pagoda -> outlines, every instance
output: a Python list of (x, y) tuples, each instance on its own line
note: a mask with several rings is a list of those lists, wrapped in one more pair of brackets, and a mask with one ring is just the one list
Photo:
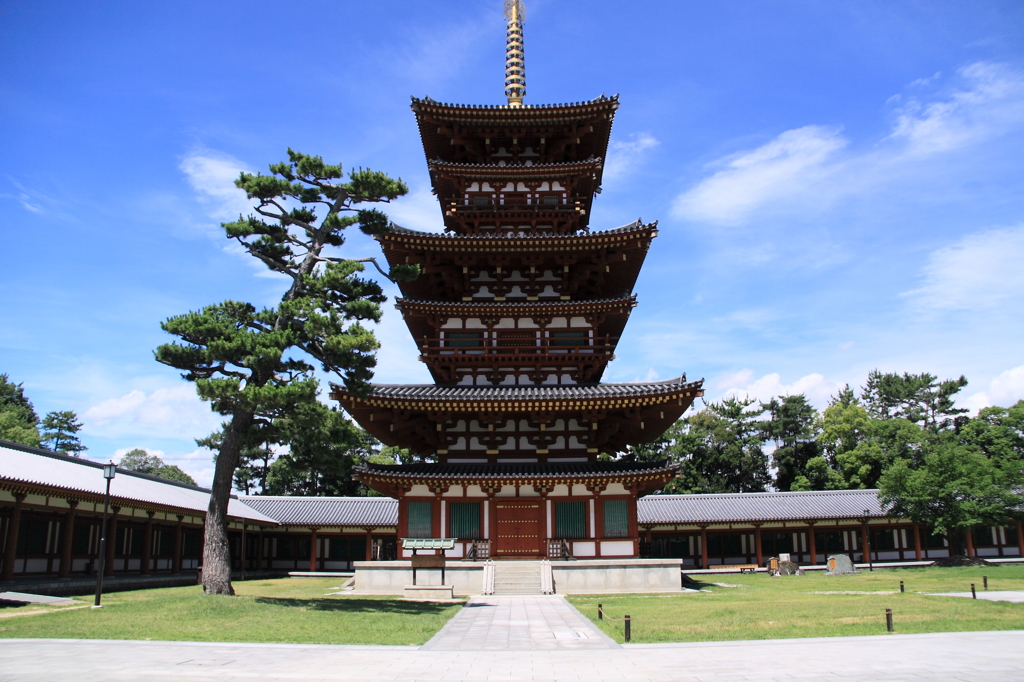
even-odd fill
[(599, 383), (637, 299), (631, 292), (658, 226), (640, 221), (607, 231), (589, 231), (592, 203), (599, 189), (618, 96), (571, 104), (526, 105), (521, 0), (507, 0), (506, 106), (444, 104), (428, 98), (412, 100), (432, 183), (443, 213), (444, 234), (421, 232), (397, 227), (376, 237), (390, 265), (419, 264), (421, 276), (403, 284), (397, 305), (435, 382), (431, 385), (375, 385), (368, 397), (358, 397), (333, 384), (331, 395), (368, 431), (385, 444), (407, 449), (424, 462), (392, 465), (366, 464), (356, 470), (356, 478), (371, 488), (399, 500), (399, 538), (457, 538), (453, 558), (634, 557), (639, 555), (636, 498), (663, 487), (676, 473), (666, 461), (640, 462), (615, 459), (629, 446), (655, 440), (700, 397), (702, 381), (687, 382), (685, 375), (665, 382)]

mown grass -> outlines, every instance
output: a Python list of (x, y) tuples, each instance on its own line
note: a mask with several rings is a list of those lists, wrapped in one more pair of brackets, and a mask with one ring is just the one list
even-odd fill
[[(701, 592), (664, 595), (569, 596), (569, 601), (617, 642), (624, 642), (623, 615), (631, 615), (632, 642), (639, 643), (734, 640), (886, 634), (885, 608), (893, 609), (896, 633), (908, 633), (1024, 629), (1024, 604), (1017, 604), (925, 595), (930, 592), (968, 592), (972, 582), (981, 593), (984, 574), (989, 577), (989, 590), (1024, 590), (1024, 565), (1005, 565), (992, 567), (884, 569), (847, 576), (826, 576), (817, 571), (803, 576), (770, 577), (766, 574), (693, 576), (704, 581)], [(884, 594), (819, 594), (823, 592), (889, 592)], [(603, 604), (606, 620), (597, 620), (597, 604)], [(906, 593), (899, 593), (899, 581), (904, 580)]]
[[(419, 603), (383, 597), (323, 596), (341, 583), (338, 578), (269, 580), (234, 583), (237, 597), (203, 596), (200, 585), (113, 593), (103, 596), (103, 609), (27, 606), (0, 610), (0, 638), (60, 638), (354, 644), (418, 645), (427, 642), (462, 606), (458, 604)], [(4, 617), (9, 614), (42, 610), (44, 614)], [(91, 605), (91, 595), (79, 598)]]

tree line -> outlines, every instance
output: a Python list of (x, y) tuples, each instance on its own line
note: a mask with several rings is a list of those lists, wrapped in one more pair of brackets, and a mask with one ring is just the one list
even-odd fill
[(659, 440), (630, 451), (625, 457), (646, 460), (668, 458), (679, 467), (679, 476), (661, 491), (665, 494), (829, 490), (879, 488), (881, 501), (896, 514), (930, 525), (948, 536), (954, 553), (961, 554), (966, 530), (978, 525), (1001, 525), (1024, 512), (1024, 399), (1009, 407), (986, 407), (973, 418), (955, 404), (956, 395), (968, 384), (964, 377), (939, 381), (933, 374), (886, 373), (872, 371), (858, 394), (847, 384), (820, 414), (802, 394), (777, 397), (765, 402), (735, 397), (707, 403), (705, 409), (677, 421)]

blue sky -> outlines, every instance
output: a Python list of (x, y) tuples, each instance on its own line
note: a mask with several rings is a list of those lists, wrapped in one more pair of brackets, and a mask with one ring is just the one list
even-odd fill
[[(563, 2), (526, 0), (527, 103), (576, 101), (620, 93), (603, 193), (595, 200), (592, 228), (609, 229), (642, 217), (662, 228), (635, 289), (640, 298), (606, 381), (705, 376), (709, 398), (746, 393), (765, 400), (776, 394), (805, 391), (819, 407), (845, 382), (860, 386), (871, 368), (968, 376), (963, 405), (1008, 404), (1024, 396), (1024, 5), (1018, 2)], [(217, 224), (247, 209), (231, 182), (240, 169), (257, 170), (283, 158), (288, 146), (352, 166), (369, 166), (405, 178), (413, 192), (389, 211), (397, 223), (426, 231), (441, 228), (408, 100), (410, 94), (461, 103), (502, 103), (504, 29), (499, 0), (358, 3), (306, 2), (71, 3), (39, 1), (0, 4), (0, 288), (0, 371), (23, 383), (39, 412), (71, 408), (83, 417), (89, 457), (103, 460), (132, 447), (147, 447), (208, 483), (211, 455), (193, 443), (219, 423), (177, 373), (154, 362), (151, 350), (169, 338), (158, 327), (166, 317), (229, 298), (271, 304), (283, 286), (226, 242)], [(399, 316), (388, 304), (380, 332), (380, 382), (430, 382)], [(378, 254), (374, 242), (354, 233), (345, 249), (354, 257)]]

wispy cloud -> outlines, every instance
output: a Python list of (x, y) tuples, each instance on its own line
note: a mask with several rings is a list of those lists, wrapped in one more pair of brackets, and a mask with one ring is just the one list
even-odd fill
[(808, 126), (787, 131), (762, 147), (721, 160), (714, 165), (725, 166), (677, 198), (672, 210), (676, 215), (692, 220), (730, 224), (740, 223), (765, 203), (801, 193), (810, 185), (836, 170), (828, 164), (835, 158), (835, 153), (848, 143), (837, 129), (818, 126)]
[(988, 310), (998, 307), (1010, 307), (1020, 310), (1024, 304), (1024, 245), (1024, 224), (1013, 228), (998, 229), (967, 235), (953, 244), (942, 248), (931, 254), (922, 272), (923, 286), (903, 294), (917, 310)]
[[(786, 131), (760, 147), (725, 157), (709, 165), (712, 173), (678, 196), (673, 206), (675, 216), (689, 220), (730, 225), (740, 224), (767, 210), (788, 211), (824, 208), (836, 199), (888, 186), (892, 181), (908, 177), (939, 154), (964, 149), (1024, 125), (1024, 74), (1005, 65), (978, 62), (958, 70), (954, 84), (935, 94), (930, 101), (919, 97), (889, 99), (897, 105), (891, 130), (883, 139), (855, 145), (835, 127), (810, 125)], [(939, 74), (910, 84), (915, 88), (924, 88), (937, 78)]]
[(651, 149), (656, 147), (661, 143), (652, 135), (643, 131), (643, 133), (635, 133), (627, 140), (614, 140), (609, 144), (608, 156), (603, 173), (603, 182), (617, 181), (623, 178), (640, 163)]
[(393, 222), (405, 228), (433, 232), (439, 232), (443, 230), (443, 221), (440, 207), (437, 197), (433, 195), (428, 186), (412, 187), (410, 193), (390, 204), (381, 206), (381, 210), (385, 211)]
[(214, 150), (203, 149), (191, 152), (183, 158), (179, 167), (185, 174), (189, 183), (212, 218), (222, 221), (229, 221), (252, 212), (252, 202), (246, 198), (245, 192), (233, 184), (241, 172), (253, 172), (247, 165), (231, 156)]
[(167, 388), (159, 388), (149, 393), (136, 389), (118, 398), (106, 399), (90, 407), (83, 413), (84, 433), (95, 437), (108, 438), (180, 439), (184, 433), (190, 436), (203, 436), (211, 432), (219, 426), (219, 417), (210, 410), (209, 404), (199, 400), (190, 382)]

